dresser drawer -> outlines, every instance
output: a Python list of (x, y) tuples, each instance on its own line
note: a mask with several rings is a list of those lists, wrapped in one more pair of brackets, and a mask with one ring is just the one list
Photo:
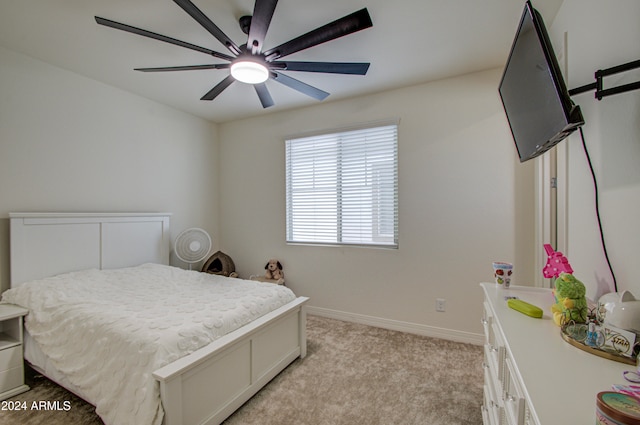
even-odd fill
[(486, 384), (484, 387), (484, 394), (482, 410), (483, 418), (483, 425), (500, 425), (500, 412), (501, 408), (498, 404), (493, 397), (491, 390)]
[(521, 384), (515, 372), (514, 364), (510, 358), (506, 358), (505, 361), (506, 369), (505, 373), (504, 404), (505, 411), (507, 418), (507, 423), (510, 425), (524, 425), (525, 400)]
[(492, 330), (490, 343), (485, 344), (485, 354), (486, 360), (490, 367), (494, 376), (500, 383), (499, 389), (502, 390), (504, 383), (504, 362), (506, 351), (504, 343), (497, 329), (497, 325), (493, 324), (490, 328)]
[(17, 346), (0, 350), (0, 372), (23, 365), (23, 360), (22, 345)]
[(24, 371), (22, 363), (20, 366), (6, 370), (0, 373), (0, 393), (6, 391), (22, 386), (24, 383)]
[(490, 307), (487, 302), (483, 302), (483, 315), (481, 321), (483, 327), (485, 339), (485, 344), (493, 344), (492, 331), (491, 327), (493, 322), (493, 314), (491, 311)]

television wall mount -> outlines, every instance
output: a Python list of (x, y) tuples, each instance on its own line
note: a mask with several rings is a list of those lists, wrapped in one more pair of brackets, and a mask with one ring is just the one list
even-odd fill
[(601, 101), (603, 97), (640, 89), (640, 81), (635, 82), (607, 89), (603, 89), (603, 79), (604, 77), (640, 68), (640, 60), (631, 62), (595, 72), (596, 82), (569, 90), (568, 92), (570, 96), (583, 93), (588, 91), (595, 90), (595, 98)]

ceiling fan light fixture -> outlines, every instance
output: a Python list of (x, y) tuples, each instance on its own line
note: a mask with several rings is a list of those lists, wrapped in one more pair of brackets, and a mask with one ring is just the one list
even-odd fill
[(269, 76), (269, 72), (266, 66), (258, 62), (249, 60), (238, 60), (231, 65), (230, 70), (232, 76), (238, 81), (249, 84), (257, 84), (265, 82)]
[(190, 16), (231, 52), (232, 56), (130, 25), (95, 16), (97, 24), (193, 50), (224, 61), (225, 63), (147, 68), (136, 68), (135, 71), (150, 72), (162, 72), (217, 69), (230, 69), (230, 73), (203, 96), (201, 100), (212, 101), (236, 80), (253, 86), (263, 107), (267, 108), (275, 104), (264, 81), (271, 79), (303, 94), (321, 101), (328, 97), (329, 93), (291, 77), (279, 71), (294, 71), (351, 75), (366, 75), (370, 63), (289, 61), (281, 59), (292, 54), (354, 33), (373, 26), (367, 7), (317, 28), (268, 50), (263, 50), (265, 40), (278, 0), (255, 0), (253, 14), (241, 17), (239, 22), (242, 30), (248, 36), (246, 44), (237, 45), (190, 0), (173, 0)]

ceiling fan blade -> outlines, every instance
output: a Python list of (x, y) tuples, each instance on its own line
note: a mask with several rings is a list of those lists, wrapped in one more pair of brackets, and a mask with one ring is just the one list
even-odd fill
[(266, 59), (271, 61), (334, 39), (368, 28), (372, 26), (372, 21), (367, 9), (364, 8), (360, 10), (323, 26), (309, 32), (265, 52)]
[(259, 84), (255, 84), (254, 86), (257, 94), (264, 109), (274, 105), (274, 102), (271, 96), (265, 83), (261, 83)]
[(179, 66), (167, 67), (145, 68), (136, 68), (133, 70), (144, 72), (158, 72), (175, 71), (198, 70), (219, 69), (223, 69), (230, 68), (230, 64), (207, 64), (205, 65), (201, 65)]
[(277, 72), (273, 72), (272, 78), (276, 81), (291, 88), (318, 100), (324, 100), (330, 94), (315, 87), (309, 85), (298, 80), (281, 73)]
[(217, 97), (223, 90), (227, 88), (227, 87), (236, 80), (230, 75), (223, 80), (219, 83), (199, 100), (208, 100), (210, 101)]
[(256, 0), (252, 17), (251, 22), (247, 45), (251, 49), (253, 54), (259, 54), (261, 53), (265, 37), (271, 21), (275, 8), (277, 4), (277, 0)]
[(178, 5), (193, 18), (233, 53), (238, 56), (241, 53), (240, 48), (221, 30), (199, 9), (189, 0), (173, 0)]
[(308, 62), (286, 61), (282, 62), (272, 62), (273, 65), (279, 66), (283, 66), (282, 70), (293, 71), (313, 72), (326, 73), (364, 75), (367, 73), (370, 63), (357, 63), (335, 62)]
[(95, 19), (98, 24), (117, 29), (135, 34), (154, 39), (190, 49), (211, 55), (218, 58), (230, 61), (236, 58), (231, 56), (216, 52), (206, 48), (195, 45), (149, 31), (121, 23), (96, 16)]

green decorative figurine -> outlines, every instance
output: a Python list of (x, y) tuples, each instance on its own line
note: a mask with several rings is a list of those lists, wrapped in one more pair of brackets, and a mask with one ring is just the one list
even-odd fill
[(577, 279), (572, 274), (566, 273), (561, 273), (555, 281), (555, 295), (557, 302), (551, 308), (556, 325), (561, 326), (571, 321), (578, 323), (587, 323), (588, 309), (585, 295), (586, 291), (584, 284)]

